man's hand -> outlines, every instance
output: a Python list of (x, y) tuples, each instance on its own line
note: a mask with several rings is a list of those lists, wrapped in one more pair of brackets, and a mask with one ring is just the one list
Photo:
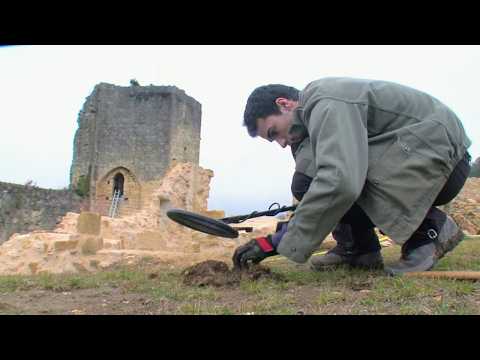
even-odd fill
[(261, 237), (251, 240), (245, 244), (241, 246), (236, 249), (232, 259), (235, 269), (241, 269), (248, 268), (248, 262), (250, 261), (255, 264), (259, 263), (266, 258), (272, 256), (277, 255), (277, 252), (272, 244), (271, 237), (269, 234), (267, 237)]

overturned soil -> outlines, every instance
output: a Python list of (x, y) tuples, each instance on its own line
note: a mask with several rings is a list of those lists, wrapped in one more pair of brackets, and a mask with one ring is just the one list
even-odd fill
[(234, 286), (239, 284), (243, 280), (249, 280), (270, 279), (280, 281), (284, 281), (283, 277), (279, 274), (272, 273), (269, 268), (259, 265), (252, 265), (247, 269), (237, 270), (239, 269), (234, 269), (230, 270), (227, 264), (223, 262), (214, 260), (208, 260), (196, 264), (187, 268), (182, 271), (183, 281), (184, 285), (197, 286), (206, 286), (210, 285), (219, 287), (224, 286)]

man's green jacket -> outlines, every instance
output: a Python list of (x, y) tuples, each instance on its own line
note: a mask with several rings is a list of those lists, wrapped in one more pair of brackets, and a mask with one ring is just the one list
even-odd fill
[[(450, 109), (432, 96), (411, 88), (390, 82), (345, 78), (326, 78), (311, 82), (300, 94), (298, 107), (294, 111), (294, 119), (289, 131), (298, 142), (309, 136), (314, 160), (314, 177), (309, 189), (299, 204), (284, 236), (277, 249), (279, 253), (296, 262), (303, 263), (334, 228), (355, 201), (378, 227), (398, 244), (403, 244), (420, 225), (453, 169), (471, 144), (459, 119)], [(295, 163), (300, 164), (303, 159), (297, 158)]]

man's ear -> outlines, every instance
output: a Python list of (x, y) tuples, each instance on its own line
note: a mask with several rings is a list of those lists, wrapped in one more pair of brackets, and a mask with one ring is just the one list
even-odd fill
[(280, 111), (283, 113), (287, 113), (291, 110), (290, 107), (290, 102), (288, 99), (280, 97), (275, 100), (276, 105), (278, 106)]

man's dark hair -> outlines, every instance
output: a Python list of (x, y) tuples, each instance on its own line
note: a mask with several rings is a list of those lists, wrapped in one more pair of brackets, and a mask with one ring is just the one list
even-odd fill
[(299, 91), (295, 88), (279, 84), (269, 84), (271, 85), (260, 86), (253, 91), (248, 98), (244, 114), (244, 121), (243, 125), (247, 127), (249, 135), (253, 137), (257, 136), (257, 127), (256, 122), (258, 118), (264, 118), (270, 115), (278, 114), (282, 113), (275, 102), (277, 98), (282, 97), (291, 100), (298, 101)]

